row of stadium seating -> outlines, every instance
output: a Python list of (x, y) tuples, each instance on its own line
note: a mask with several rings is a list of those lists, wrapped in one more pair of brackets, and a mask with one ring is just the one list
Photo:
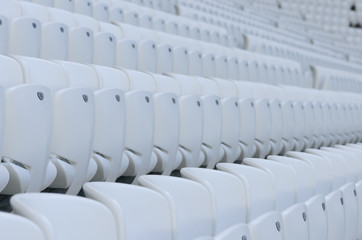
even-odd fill
[[(216, 170), (197, 168), (182, 168), (181, 173), (183, 178), (178, 177), (151, 175), (139, 176), (140, 186), (118, 183), (106, 183), (102, 182), (86, 183), (84, 187), (86, 198), (47, 193), (35, 193), (19, 194), (12, 197), (11, 202), (15, 214), (0, 214), (0, 218), (3, 223), (0, 227), (2, 234), (7, 239), (64, 239), (155, 239), (166, 240), (171, 239), (224, 240), (249, 239), (258, 240), (271, 239), (275, 240), (290, 239), (297, 240), (308, 239), (312, 240), (331, 239), (360, 239), (362, 234), (361, 220), (362, 216), (361, 206), (362, 202), (362, 163), (360, 159), (362, 152), (362, 145), (351, 144), (317, 150), (309, 149), (306, 153), (288, 152), (287, 157), (270, 155), (268, 159), (246, 158), (243, 164), (219, 163)], [(14, 226), (21, 227), (22, 231), (14, 231)]]
[[(212, 169), (218, 161), (232, 162), (253, 156), (264, 157), (270, 154), (282, 154), (291, 150), (299, 151), (312, 147), (330, 146), (361, 141), (362, 129), (360, 124), (362, 100), (359, 94), (346, 93), (341, 98), (339, 93), (294, 87), (278, 87), (264, 84), (215, 78), (194, 77), (173, 73), (163, 75), (63, 61), (52, 61), (21, 56), (7, 57), (3, 55), (0, 59), (1, 72), (4, 77), (1, 83), (5, 89), (3, 96), (5, 108), (3, 158), (8, 160), (6, 166), (11, 176), (2, 181), (3, 193), (11, 194), (27, 191), (39, 191), (49, 186), (66, 189), (76, 195), (85, 181), (94, 180), (113, 180), (122, 175), (137, 176), (151, 172), (162, 172), (169, 175), (173, 170), (186, 166), (206, 166)], [(31, 121), (32, 129), (24, 131)]]
[(362, 240), (362, 68), (361, 30), (355, 27), (361, 14), (358, 1), (344, 1), (230, 0), (131, 0), (0, 0), (0, 209), (11, 213), (0, 213), (0, 234), (9, 240), (28, 239), (68, 240), (73, 239), (139, 240), (144, 239), (173, 240), (267, 240)]

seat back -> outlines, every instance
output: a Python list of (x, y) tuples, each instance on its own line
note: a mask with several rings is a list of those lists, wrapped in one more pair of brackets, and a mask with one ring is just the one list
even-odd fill
[[(30, 239), (34, 239), (45, 240), (45, 237), (43, 233), (39, 227), (31, 221), (25, 218), (18, 216), (14, 214), (6, 213), (2, 212), (1, 214), (0, 212), (0, 218), (2, 223), (0, 227), (0, 232), (1, 230), (2, 236), (6, 239), (17, 240), (26, 239), (26, 238)], [(21, 231), (18, 231), (20, 227)]]
[(299, 152), (289, 152), (288, 151), (287, 156), (296, 158), (297, 159), (304, 161), (308, 164), (312, 166), (316, 180), (316, 194), (326, 194), (332, 191), (332, 176), (329, 163), (328, 161), (318, 156), (311, 154)]
[(10, 201), (15, 213), (23, 216), (34, 222), (40, 227), (46, 238), (51, 240), (56, 239), (79, 239), (83, 238), (92, 239), (98, 239), (105, 238), (111, 240), (116, 240), (118, 235), (116, 222), (109, 209), (100, 203), (90, 199), (79, 197), (65, 195), (46, 193), (29, 193), (25, 194), (19, 194), (12, 197)]
[(140, 184), (157, 191), (163, 195), (168, 201), (171, 211), (173, 219), (173, 233), (176, 238), (183, 239), (192, 239), (203, 236), (211, 236), (213, 232), (212, 225), (212, 201), (209, 192), (200, 184), (189, 180), (176, 177), (151, 175), (145, 175), (139, 177)]
[(197, 182), (203, 185), (209, 192), (211, 196), (213, 205), (214, 235), (217, 235), (233, 225), (246, 221), (246, 194), (242, 182), (235, 176), (225, 172), (208, 169), (196, 168), (183, 168), (181, 171), (182, 176), (189, 179)]
[(10, 171), (10, 184), (4, 189), (4, 193), (9, 194), (13, 194), (28, 191), (30, 192), (43, 190), (46, 186), (44, 186), (49, 162), (49, 156), (52, 127), (52, 99), (50, 91), (45, 87), (34, 84), (23, 84), (9, 88), (6, 92), (6, 100), (5, 125), (3, 151), (3, 157), (6, 161), (5, 165)]
[(257, 168), (252, 167), (244, 165), (235, 164), (227, 163), (220, 163), (216, 165), (218, 169), (232, 174), (238, 177), (242, 182), (246, 191), (247, 216), (246, 219), (247, 223), (251, 222), (251, 221), (265, 213), (275, 210), (275, 201), (276, 197), (275, 186), (272, 178), (269, 174), (264, 171)]
[[(165, 197), (164, 197), (159, 193), (144, 187), (126, 184), (115, 183), (90, 182), (85, 184), (84, 185), (84, 191), (86, 196), (102, 203), (110, 209), (117, 223), (117, 227), (119, 231), (119, 238), (133, 240), (150, 238), (153, 239), (167, 240), (172, 238), (172, 219), (169, 205)], [(157, 216), (157, 221), (153, 221), (155, 216)]]
[(282, 211), (296, 203), (296, 177), (291, 167), (277, 162), (268, 160), (252, 158), (247, 158), (242, 162), (247, 165), (259, 168), (271, 175), (275, 184), (276, 194), (276, 210)]
[(251, 222), (248, 225), (250, 233), (251, 239), (256, 240), (264, 240), (268, 239), (279, 240), (283, 240), (284, 238), (284, 228), (283, 224), (282, 217), (279, 212), (269, 212), (255, 219)]
[(296, 178), (297, 200), (298, 204), (307, 200), (311, 197), (315, 195), (316, 180), (314, 175), (313, 168), (305, 162), (292, 158), (281, 156), (277, 156), (271, 155), (266, 159), (276, 161), (284, 164), (292, 168), (294, 171)]

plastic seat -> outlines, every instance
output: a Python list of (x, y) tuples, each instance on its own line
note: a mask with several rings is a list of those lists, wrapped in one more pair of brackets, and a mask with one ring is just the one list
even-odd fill
[(50, 19), (53, 21), (58, 22), (65, 24), (68, 28), (69, 34), (67, 60), (83, 63), (92, 63), (93, 58), (94, 32), (88, 27), (82, 26), (77, 24), (77, 20), (76, 19), (75, 14), (64, 10), (58, 9), (49, 8)]
[(93, 17), (99, 21), (107, 22), (111, 21), (110, 20), (109, 6), (105, 3), (99, 2), (94, 2), (93, 5)]
[[(122, 44), (118, 46), (117, 66), (122, 67), (143, 71), (156, 72), (157, 70), (157, 44), (154, 39), (156, 38), (155, 33), (151, 30), (141, 28), (127, 24), (116, 23), (121, 28), (122, 32)], [(134, 57), (130, 54), (136, 55)]]
[[(307, 209), (305, 204), (303, 203), (296, 204), (296, 192), (295, 177), (292, 167), (273, 161), (261, 159), (249, 158), (245, 158), (243, 163), (251, 166), (256, 167), (265, 171), (271, 175), (275, 184), (276, 194), (276, 210), (280, 211), (282, 216), (284, 228), (285, 238), (289, 240), (292, 236), (297, 239), (309, 239), (309, 229), (307, 217)], [(297, 236), (293, 235), (298, 232)]]
[(245, 240), (250, 239), (250, 234), (249, 229), (247, 225), (242, 223), (243, 224), (237, 224), (225, 230), (213, 238), (215, 240), (236, 240), (240, 239), (240, 237)]
[(93, 16), (93, 2), (89, 0), (76, 0), (74, 3), (74, 12), (85, 15), (89, 16)]
[(248, 224), (249, 229), (250, 233), (251, 239), (260, 240), (264, 240), (271, 239), (280, 240), (284, 239), (284, 227), (282, 224), (282, 218), (279, 212), (269, 212), (257, 218)]
[[(93, 93), (90, 89), (75, 87), (69, 88), (68, 82), (65, 70), (60, 66), (49, 61), (39, 59), (23, 57), (16, 57), (22, 66), (26, 83), (32, 83), (41, 84), (49, 88), (53, 96), (53, 116), (50, 153), (51, 161), (57, 166), (57, 175), (50, 187), (66, 189), (68, 194), (77, 194), (86, 180), (88, 173), (93, 174), (91, 172), (96, 169), (96, 165), (89, 166), (90, 162), (90, 157), (93, 140), (94, 130), (94, 98)], [(88, 172), (88, 168), (92, 170)]]
[[(104, 237), (110, 240), (116, 240), (118, 237), (116, 222), (110, 210), (100, 203), (90, 199), (79, 197), (65, 195), (46, 193), (29, 193), (25, 194), (19, 194), (14, 196), (10, 199), (11, 205), (15, 213), (23, 216), (29, 219), (38, 225), (44, 234), (46, 239), (77, 239), (81, 238), (94, 239), (99, 239)], [(86, 225), (87, 231), (83, 231)]]
[(237, 96), (239, 99), (238, 103), (240, 112), (240, 140), (241, 154), (240, 159), (247, 157), (251, 157), (255, 155), (256, 151), (255, 136), (256, 138), (256, 111), (255, 106), (254, 99), (244, 93), (246, 89), (238, 82), (234, 80), (234, 84), (237, 92)]
[[(189, 180), (176, 177), (151, 175), (139, 176), (139, 182), (143, 185), (160, 193), (167, 199), (171, 209), (173, 229), (173, 236), (182, 239), (192, 239), (207, 236), (212, 236), (213, 231), (212, 208), (212, 201), (209, 192), (200, 184)], [(188, 196), (194, 196), (191, 198)]]
[(52, 98), (49, 90), (42, 86), (33, 84), (29, 85), (22, 84), (7, 89), (6, 94), (5, 128), (3, 142), (3, 164), (10, 173), (9, 183), (3, 191), (4, 194), (12, 194), (24, 192), (38, 192), (49, 186), (56, 176), (56, 170), (55, 165), (49, 162), (49, 156), (52, 127)]
[(217, 169), (230, 173), (238, 177), (245, 187), (246, 193), (247, 213), (246, 222), (248, 223), (252, 221), (258, 217), (268, 212), (275, 210), (275, 203), (276, 195), (274, 183), (272, 178), (269, 174), (262, 170), (252, 167), (244, 165), (235, 164), (227, 163), (217, 163)]
[[(257, 91), (261, 90), (258, 85), (254, 85), (245, 82), (235, 81), (237, 87), (239, 92), (239, 98), (249, 98), (254, 99), (254, 103), (248, 103), (252, 106), (247, 109), (250, 115), (250, 119), (255, 113), (255, 135), (254, 143), (256, 147), (256, 151), (254, 155), (263, 158), (269, 153), (271, 149), (270, 140), (270, 136), (272, 124), (270, 120), (271, 118), (270, 104), (268, 100), (264, 98), (261, 98)], [(253, 133), (251, 132), (254, 128), (249, 128), (245, 129), (251, 137)]]
[[(4, 24), (8, 23), (8, 39), (10, 40), (4, 42), (3, 49), (7, 45), (9, 54), (15, 54), (22, 55), (26, 56), (39, 57), (40, 52), (41, 38), (41, 24), (37, 19), (29, 17), (23, 17), (20, 2), (16, 1), (1, 2), (0, 14), (5, 19)], [(3, 31), (7, 30), (2, 27)]]
[(22, 7), (24, 16), (30, 17), (38, 19), (41, 23), (41, 38), (40, 57), (43, 58), (57, 59), (62, 60), (66, 60), (68, 55), (68, 41), (69, 35), (68, 26), (60, 22), (55, 22), (50, 20), (49, 12), (47, 7), (40, 5), (32, 3), (26, 2), (21, 2)]
[(65, 10), (71, 12), (73, 12), (75, 7), (75, 1), (66, 1), (58, 0), (54, 0), (54, 7), (57, 8)]
[(129, 160), (129, 165), (124, 175), (127, 176), (136, 176), (134, 183), (136, 183), (138, 176), (148, 173), (153, 170), (157, 163), (157, 155), (153, 152), (154, 144), (153, 146), (154, 134), (154, 123), (155, 119), (154, 115), (155, 111), (153, 94), (156, 90), (156, 85), (154, 79), (149, 74), (131, 70), (122, 69), (123, 75), (127, 80), (128, 91), (125, 92), (126, 104), (126, 120), (125, 143), (125, 154)]
[[(241, 149), (239, 145), (240, 133), (240, 116), (239, 105), (236, 90), (234, 85), (230, 81), (219, 79), (214, 78), (213, 80), (215, 81), (219, 89), (219, 95), (221, 99), (222, 119), (222, 126), (221, 145), (224, 151), (223, 162), (233, 162), (239, 159), (241, 153)], [(205, 82), (204, 84), (209, 84)]]
[(202, 165), (205, 160), (205, 156), (202, 150), (203, 134), (203, 111), (204, 107), (201, 99), (199, 95), (200, 90), (196, 89), (194, 84), (197, 80), (191, 77), (183, 75), (175, 74), (171, 74), (168, 76), (172, 77), (178, 81), (180, 88), (179, 102), (180, 106), (180, 130), (179, 149), (178, 149), (182, 156), (182, 162), (179, 168), (184, 167), (198, 167)]
[[(180, 170), (183, 177), (197, 182), (203, 185), (210, 193), (213, 205), (214, 227), (214, 235), (220, 234), (225, 230), (236, 224), (245, 223), (246, 219), (246, 195), (244, 187), (238, 178), (230, 174), (220, 171), (198, 168), (184, 168)], [(229, 186), (226, 189), (225, 186)]]
[[(94, 182), (90, 183), (86, 183), (83, 188), (86, 196), (102, 203), (110, 209), (116, 221), (119, 232), (119, 236), (123, 238), (132, 240), (141, 239), (172, 239), (172, 221), (171, 212), (167, 200), (159, 193), (144, 187), (126, 184), (116, 183), (107, 183)], [(157, 216), (157, 221), (154, 221), (154, 216)]]
[(306, 204), (307, 210), (307, 217), (309, 225), (309, 239), (317, 240), (320, 239), (328, 239), (328, 221), (326, 213), (326, 201), (323, 194), (315, 194), (316, 181), (313, 170), (312, 166), (305, 162), (292, 158), (281, 156), (273, 156), (268, 156), (268, 160), (276, 161), (285, 164), (293, 169), (296, 177), (297, 202)]
[(87, 180), (108, 181), (115, 181), (117, 177), (119, 177), (122, 170), (122, 157), (124, 145), (124, 138), (126, 123), (126, 104), (124, 94), (120, 89), (99, 89), (101, 81), (99, 80), (97, 72), (97, 67), (94, 68), (77, 63), (57, 61), (65, 71), (66, 71), (70, 88), (71, 87), (79, 87), (93, 90), (93, 92), (95, 99), (95, 112), (94, 133), (93, 142), (91, 143), (92, 153), (89, 167)]
[[(45, 240), (45, 237), (41, 230), (37, 225), (25, 218), (18, 216), (14, 214), (6, 213), (2, 212), (1, 214), (0, 212), (0, 218), (2, 223), (0, 227), (0, 232), (1, 230), (2, 235), (5, 239), (14, 240), (18, 240), (26, 238), (30, 239), (34, 239)], [(21, 227), (21, 231), (17, 230)]]
[(154, 138), (154, 148), (153, 150), (157, 157), (158, 160), (153, 172), (162, 172), (163, 175), (170, 175), (172, 171), (178, 168), (182, 160), (182, 154), (178, 151), (179, 145), (180, 127), (180, 108), (178, 98), (180, 91), (177, 80), (163, 75), (155, 74), (151, 74), (157, 86), (157, 92), (153, 95), (155, 103), (155, 115)]

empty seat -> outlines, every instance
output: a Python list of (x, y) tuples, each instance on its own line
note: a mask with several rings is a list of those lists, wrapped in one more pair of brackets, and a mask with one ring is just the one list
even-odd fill
[[(144, 187), (126, 184), (116, 183), (107, 183), (93, 182), (84, 184), (84, 191), (87, 197), (98, 201), (102, 203), (110, 209), (117, 223), (120, 238), (133, 240), (140, 239), (162, 239), (167, 240), (172, 239), (172, 221), (171, 212), (166, 198), (159, 193)], [(153, 221), (155, 216), (157, 216), (157, 221)]]
[[(26, 238), (31, 239), (36, 239), (43, 240), (46, 238), (41, 230), (36, 224), (29, 220), (23, 217), (18, 216), (14, 214), (6, 213), (0, 213), (0, 218), (2, 223), (0, 227), (0, 232), (1, 230), (2, 235), (5, 239), (14, 240), (18, 240)], [(21, 231), (18, 230), (21, 229)]]
[[(118, 233), (115, 219), (109, 209), (100, 203), (90, 199), (80, 197), (47, 193), (29, 193), (25, 194), (19, 194), (12, 197), (10, 201), (15, 213), (25, 217), (29, 219), (38, 225), (44, 234), (46, 239), (81, 239), (79, 238), (96, 239), (105, 238), (110, 240), (114, 240), (118, 239)], [(88, 231), (83, 231), (85, 226)]]
[[(197, 182), (203, 185), (210, 193), (213, 205), (214, 227), (214, 235), (217, 235), (227, 229), (236, 224), (245, 223), (246, 219), (246, 204), (245, 191), (241, 181), (236, 177), (230, 174), (223, 172), (209, 169), (193, 168), (183, 168), (181, 171), (182, 176), (189, 179)], [(225, 186), (229, 186), (226, 189)]]
[(171, 209), (173, 229), (173, 236), (182, 239), (192, 239), (207, 236), (212, 236), (213, 231), (212, 208), (212, 203), (209, 192), (200, 184), (193, 181), (176, 177), (151, 175), (139, 176), (139, 181), (142, 185), (157, 191), (167, 198), (169, 205)]
[[(7, 19), (0, 25), (8, 24), (8, 42), (7, 40), (2, 44), (4, 49), (8, 45), (8, 49), (7, 53), (14, 54), (36, 57), (39, 57), (40, 52), (41, 40), (41, 24), (37, 19), (29, 17), (22, 17), (22, 9), (19, 1), (8, 1), (1, 3), (0, 15)], [(3, 28), (2, 34), (6, 34), (4, 27)]]
[[(326, 201), (323, 194), (316, 194), (315, 190), (316, 186), (316, 180), (314, 176), (313, 168), (308, 164), (302, 161), (292, 158), (280, 156), (268, 156), (268, 160), (273, 160), (285, 164), (293, 169), (296, 177), (297, 202), (304, 202), (307, 208), (308, 219), (309, 227), (309, 239), (317, 240), (320, 239), (328, 239), (328, 223), (326, 211)], [(340, 211), (340, 207), (339, 205), (338, 211)]]
[(258, 217), (268, 212), (275, 210), (275, 188), (274, 183), (272, 178), (269, 174), (262, 170), (252, 167), (244, 165), (235, 164), (227, 163), (220, 163), (216, 165), (218, 169), (232, 174), (238, 177), (245, 187), (246, 192), (247, 214), (246, 221), (248, 223), (252, 221)]
[[(41, 84), (49, 88), (53, 96), (52, 106), (53, 110), (53, 114), (52, 129), (50, 145), (51, 161), (57, 166), (57, 176), (50, 187), (66, 189), (68, 194), (77, 194), (86, 180), (89, 173), (94, 175), (96, 167), (95, 163), (90, 160), (91, 149), (93, 141), (94, 127), (94, 97), (93, 92), (89, 89), (77, 87), (68, 88), (69, 84), (65, 70), (60, 66), (55, 63), (48, 61), (39, 59), (24, 57), (16, 57), (22, 66), (26, 83), (34, 83)], [(89, 172), (88, 169), (94, 169)], [(89, 164), (94, 163), (94, 165)]]

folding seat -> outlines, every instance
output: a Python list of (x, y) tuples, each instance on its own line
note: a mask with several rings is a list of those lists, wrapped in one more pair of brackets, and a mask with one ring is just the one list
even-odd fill
[(270, 154), (278, 154), (282, 151), (283, 147), (283, 138), (282, 140), (283, 127), (287, 125), (283, 121), (282, 107), (281, 103), (278, 98), (280, 89), (274, 86), (263, 84), (258, 84), (253, 87), (258, 87), (259, 91), (258, 91), (261, 96), (267, 99), (270, 105), (270, 110), (272, 127), (270, 133), (270, 141), (271, 147)]
[(3, 149), (2, 153), (3, 161), (2, 165), (6, 167), (10, 174), (9, 183), (1, 193), (8, 194), (13, 194), (23, 192), (38, 192), (49, 186), (56, 176), (56, 169), (54, 165), (49, 162), (49, 155), (52, 125), (52, 100), (50, 92), (47, 88), (40, 85), (16, 85), (7, 89), (5, 103), (6, 101), (5, 122), (3, 140)]
[(157, 72), (157, 44), (155, 40), (156, 36), (153, 31), (141, 28), (126, 24), (116, 23), (121, 29), (123, 35), (122, 38), (122, 43), (118, 45), (117, 62), (117, 66), (137, 70), (153, 72)]
[[(49, 90), (43, 86), (37, 84), (31, 85), (24, 85), (23, 72), (19, 63), (8, 57), (2, 56), (0, 61), (3, 77), (1, 83), (6, 91), (2, 89), (1, 94), (2, 103), (1, 122), (1, 139), (3, 164), (1, 166), (1, 183), (0, 188), (4, 194), (14, 194), (19, 192), (32, 191), (40, 191), (47, 187), (54, 179), (56, 174), (56, 170), (53, 164), (49, 163), (49, 145), (51, 129), (52, 111), (51, 103), (52, 102)], [(32, 128), (28, 127), (31, 122)], [(8, 181), (11, 181), (7, 186)]]
[(75, 19), (77, 24), (77, 26), (84, 27), (91, 29), (93, 33), (93, 56), (92, 63), (101, 65), (110, 66), (114, 66), (116, 58), (116, 46), (118, 39), (113, 33), (105, 31), (101, 31), (100, 25), (96, 20), (91, 17), (78, 14), (74, 14)]
[(212, 239), (217, 240), (235, 240), (240, 239), (240, 237), (245, 240), (250, 239), (250, 232), (248, 227), (246, 224), (240, 223), (242, 224), (237, 224), (225, 230), (217, 235)]
[[(137, 177), (141, 175), (146, 174), (152, 170), (157, 163), (157, 157), (153, 150), (155, 111), (153, 94), (156, 90), (156, 85), (154, 79), (149, 74), (130, 70), (121, 69), (123, 73), (122, 81), (126, 80), (126, 82), (121, 85), (128, 88), (125, 92), (126, 104), (126, 120), (125, 143), (125, 154), (129, 160), (129, 165), (123, 176), (135, 176), (135, 184), (137, 181)], [(105, 77), (104, 75), (103, 81), (108, 81)], [(112, 79), (115, 84), (116, 79)]]
[(109, 7), (106, 3), (98, 2), (93, 2), (93, 17), (99, 21), (108, 22), (110, 22), (110, 16)]
[(353, 181), (354, 181), (354, 170), (349, 167), (346, 166), (345, 161), (342, 157), (337, 154), (330, 152), (318, 149), (306, 149), (305, 152), (317, 155), (320, 157), (324, 158), (331, 163), (330, 164), (330, 165), (333, 176), (332, 189), (335, 190), (342, 186), (346, 183)]
[(74, 12), (75, 6), (75, 1), (71, 0), (73, 1), (56, 0), (54, 0), (54, 7), (57, 8), (65, 10), (70, 12)]
[(2, 16), (0, 16), (0, 43), (1, 41), (0, 48), (0, 54), (3, 55), (7, 54), (8, 50), (9, 32), (9, 25), (8, 20), (6, 17)]
[(93, 57), (93, 50), (94, 40), (93, 31), (87, 27), (77, 25), (77, 21), (75, 15), (73, 13), (58, 9), (49, 8), (50, 19), (53, 21), (58, 22), (65, 24), (68, 28), (69, 32), (68, 46), (68, 50), (67, 57), (68, 55), (68, 60), (83, 63), (92, 63)]
[(90, 0), (76, 0), (74, 3), (74, 12), (85, 15), (93, 17), (93, 2)]
[(195, 84), (192, 82), (194, 89), (199, 91), (198, 94), (202, 100), (203, 108), (203, 137), (202, 150), (205, 156), (205, 161), (204, 165), (209, 168), (213, 168), (224, 156), (224, 151), (221, 146), (222, 128), (222, 111), (221, 100), (219, 96), (219, 90), (217, 85), (215, 82), (205, 78), (196, 78)]
[(139, 24), (139, 16), (136, 10), (135, 9), (131, 9), (126, 5), (127, 4), (122, 2), (113, 6), (110, 10), (110, 20), (113, 22), (121, 22), (126, 23), (132, 25), (138, 26)]
[[(154, 239), (167, 240), (172, 239), (173, 229), (171, 212), (166, 198), (159, 193), (144, 187), (133, 185), (118, 183), (110, 183), (92, 182), (90, 183), (86, 183), (83, 188), (86, 196), (100, 202), (110, 209), (114, 216), (120, 237), (131, 240), (142, 239)], [(155, 216), (157, 216), (157, 221), (153, 221)]]
[(162, 194), (166, 198), (171, 209), (173, 230), (173, 237), (179, 239), (193, 239), (206, 236), (212, 236), (213, 232), (212, 199), (206, 188), (200, 184), (190, 180), (176, 177), (151, 175), (139, 176), (139, 181), (141, 185), (154, 190)]
[[(330, 208), (326, 208), (326, 201), (323, 195), (316, 192), (316, 181), (313, 170), (312, 166), (303, 161), (298, 160), (293, 158), (278, 156), (274, 156), (270, 155), (267, 160), (273, 160), (285, 164), (293, 169), (296, 177), (297, 202), (305, 204), (307, 208), (307, 212), (309, 227), (309, 239), (313, 240), (322, 239), (328, 239), (328, 221), (326, 211)], [(341, 236), (341, 232), (336, 228), (337, 236)], [(341, 213), (342, 208), (340, 204), (337, 208)], [(340, 198), (335, 198), (338, 202)]]
[(68, 26), (62, 23), (58, 22), (54, 22), (50, 20), (49, 12), (47, 7), (40, 5), (32, 3), (26, 2), (21, 2), (22, 7), (24, 16), (38, 19), (41, 23), (41, 39), (40, 58), (46, 58), (62, 60), (66, 60), (68, 55), (68, 39), (69, 37)]
[(347, 151), (342, 149), (329, 147), (322, 147), (321, 150), (330, 152), (338, 155), (344, 159), (347, 174), (350, 173), (348, 176), (351, 175), (348, 179), (346, 175), (346, 183), (350, 182), (354, 182), (354, 183), (358, 182), (361, 178), (361, 170), (360, 166), (359, 161), (356, 156), (352, 152), (354, 151)]
[[(179, 102), (180, 106), (180, 129), (179, 150), (182, 155), (182, 163), (180, 167), (200, 167), (204, 162), (206, 157), (204, 152), (208, 148), (202, 146), (204, 140), (204, 126), (203, 124), (208, 122), (204, 118), (204, 106), (206, 103), (201, 99), (200, 94), (201, 90), (199, 84), (195, 78), (177, 74), (167, 74), (178, 81), (180, 88)], [(212, 107), (208, 112), (212, 114), (212, 111), (220, 112), (219, 108), (214, 100), (213, 102), (216, 106)], [(214, 135), (214, 131), (212, 131), (212, 135)], [(207, 103), (211, 105), (211, 102)], [(218, 129), (216, 129), (217, 134)]]
[(269, 212), (257, 218), (248, 224), (251, 239), (260, 240), (264, 240), (271, 239), (280, 240), (284, 239), (284, 227), (282, 224), (282, 218), (279, 212)]
[(246, 222), (248, 223), (252, 221), (258, 217), (268, 212), (275, 210), (275, 186), (272, 178), (269, 174), (262, 170), (252, 167), (244, 165), (227, 163), (217, 163), (217, 169), (221, 170), (234, 175), (238, 177), (243, 184), (245, 189), (246, 195), (246, 210), (247, 208)]
[[(94, 136), (90, 146), (92, 153), (89, 166), (93, 168), (88, 170), (88, 174), (87, 181), (91, 180), (104, 181), (115, 181), (124, 171), (124, 161), (129, 161), (122, 159), (125, 138), (124, 140), (126, 124), (126, 106), (124, 94), (120, 89), (109, 88), (105, 89), (99, 89), (101, 81), (98, 77), (102, 72), (102, 67), (91, 67), (76, 63), (68, 62), (56, 62), (66, 71), (68, 78), (69, 86), (74, 88), (76, 87), (85, 88), (93, 90), (95, 101), (95, 109)], [(96, 166), (96, 171), (94, 172), (94, 166)]]
[[(262, 98), (263, 94), (257, 93), (263, 90), (260, 85), (253, 85), (249, 83), (240, 81), (234, 81), (239, 93), (239, 98), (243, 98), (248, 102), (249, 108), (244, 110), (250, 112), (248, 118), (253, 118), (253, 126), (255, 123), (255, 126), (245, 128), (245, 131), (249, 132), (250, 135), (255, 134), (254, 144), (256, 145), (256, 151), (255, 155), (259, 157), (263, 158), (269, 153), (271, 149), (270, 140), (270, 135), (272, 124), (270, 120), (271, 118), (270, 104), (268, 100), (263, 97)], [(250, 102), (250, 98), (254, 99), (254, 101)], [(243, 102), (243, 105), (248, 103)], [(247, 155), (243, 156), (247, 158)], [(246, 124), (251, 124), (250, 122)], [(252, 119), (248, 119), (249, 121)]]
[(54, 5), (54, 0), (32, 0), (32, 2), (42, 5), (50, 7), (53, 7)]
[[(157, 36), (160, 44), (168, 44), (172, 46), (172, 49), (170, 48), (172, 51), (172, 72), (182, 74), (189, 74), (189, 65), (190, 67), (189, 58), (189, 49), (185, 47), (186, 43), (190, 40), (189, 39), (180, 37), (165, 33), (161, 32), (157, 32)], [(195, 57), (199, 55), (193, 54), (194, 58)], [(203, 71), (203, 72), (205, 76), (205, 72)]]
[[(25, 218), (12, 214), (3, 212), (1, 213), (0, 214), (0, 218), (2, 223), (0, 227), (0, 232), (1, 230), (2, 236), (6, 239), (12, 240), (29, 239), (34, 239), (45, 240), (45, 237), (43, 233), (39, 227), (31, 221)], [(20, 227), (21, 231), (18, 231)]]
[[(294, 121), (288, 124), (291, 124), (293, 129), (294, 129), (293, 137), (291, 141), (293, 142), (293, 150), (298, 151), (302, 151), (304, 148), (304, 114), (304, 107), (302, 102), (295, 98), (298, 94), (298, 90), (288, 87), (284, 87), (280, 92), (284, 101), (290, 101), (292, 105), (292, 113), (288, 111), (288, 106), (283, 105), (285, 106), (286, 115), (287, 113), (294, 115), (291, 117)], [(292, 129), (286, 129), (286, 131), (292, 131)]]
[[(0, 14), (4, 20), (1, 25), (8, 23), (8, 40), (1, 44), (3, 49), (8, 45), (8, 54), (15, 54), (29, 56), (38, 57), (40, 53), (41, 40), (41, 26), (40, 22), (36, 19), (28, 17), (22, 17), (22, 8), (19, 1), (7, 1), (1, 3)], [(4, 35), (6, 30), (4, 25), (2, 29)], [(2, 38), (6, 38), (3, 34)]]
[(67, 194), (77, 194), (89, 175), (94, 175), (96, 169), (96, 165), (90, 165), (90, 157), (94, 131), (94, 98), (93, 93), (90, 89), (82, 88), (69, 88), (68, 76), (64, 69), (60, 66), (49, 61), (39, 59), (24, 57), (16, 57), (23, 69), (25, 83), (34, 83), (43, 85), (47, 87), (51, 90), (52, 96), (53, 113), (52, 130), (50, 144), (50, 159), (57, 169), (57, 175), (50, 187), (55, 188), (67, 189)]
[(239, 109), (240, 119), (240, 134), (239, 143), (241, 150), (241, 154), (239, 158), (241, 160), (245, 157), (249, 157), (253, 156), (256, 152), (255, 138), (256, 130), (256, 115), (254, 105), (254, 100), (250, 97), (244, 93), (244, 89), (242, 85), (237, 81), (233, 81), (233, 85), (234, 91), (231, 86), (228, 87), (229, 91), (236, 92), (236, 95), (231, 96), (239, 99), (237, 104)]
[[(276, 210), (280, 211), (282, 216), (284, 228), (285, 238), (286, 239), (296, 238), (301, 239), (309, 239), (309, 226), (307, 212), (307, 208), (304, 203), (300, 203), (296, 204), (296, 192), (295, 175), (291, 167), (277, 162), (268, 160), (251, 158), (245, 158), (243, 163), (263, 170), (271, 175), (275, 184), (276, 194)], [(297, 236), (294, 234), (298, 232)]]
[(154, 143), (154, 148), (153, 150), (156, 155), (158, 160), (153, 172), (162, 172), (163, 175), (170, 175), (172, 171), (176, 169), (181, 164), (182, 158), (180, 151), (178, 151), (179, 147), (180, 125), (180, 109), (178, 97), (180, 93), (179, 85), (176, 79), (163, 75), (155, 74), (151, 74), (151, 76), (154, 80), (157, 86), (157, 92), (153, 95), (154, 99), (155, 107)]
[[(44, 234), (46, 239), (81, 239), (79, 238), (96, 239), (105, 238), (111, 240), (116, 240), (118, 236), (116, 221), (109, 209), (102, 204), (93, 200), (81, 197), (49, 193), (28, 193), (26, 194), (20, 194), (13, 196), (10, 200), (11, 205), (15, 213), (25, 217), (38, 225)], [(86, 232), (83, 228), (86, 227)]]
[[(242, 182), (235, 176), (225, 172), (208, 169), (196, 168), (184, 168), (180, 170), (183, 177), (197, 182), (203, 185), (209, 192), (211, 196), (213, 209), (213, 219), (215, 219), (213, 225), (213, 235), (217, 235), (234, 225), (246, 222), (246, 193)], [(226, 189), (225, 186), (229, 186)]]
[[(353, 239), (357, 237), (358, 225), (358, 214), (355, 210), (357, 207), (357, 199), (355, 193), (355, 187), (354, 183), (348, 183), (344, 185), (335, 191), (332, 189), (328, 190), (328, 188), (331, 188), (331, 183), (333, 180), (333, 173), (331, 170), (330, 163), (326, 159), (307, 153), (290, 152), (286, 154), (304, 161), (313, 166), (315, 173), (317, 181), (317, 193), (318, 191), (318, 182), (320, 182), (321, 193), (325, 192), (326, 196), (326, 204), (332, 206), (334, 210), (336, 204), (337, 205), (342, 204), (343, 208), (342, 211), (338, 212), (338, 207), (336, 211), (327, 208), (327, 213), (329, 225), (329, 228), (333, 227), (334, 223), (336, 226), (343, 225), (345, 227), (340, 229), (340, 233), (344, 235), (346, 239)], [(335, 218), (335, 216), (339, 215), (342, 214), (341, 218)], [(333, 228), (328, 231), (335, 231), (335, 229)], [(323, 182), (326, 182), (325, 187), (323, 183)], [(330, 184), (330, 187), (326, 186)], [(340, 203), (338, 201), (340, 198)]]

